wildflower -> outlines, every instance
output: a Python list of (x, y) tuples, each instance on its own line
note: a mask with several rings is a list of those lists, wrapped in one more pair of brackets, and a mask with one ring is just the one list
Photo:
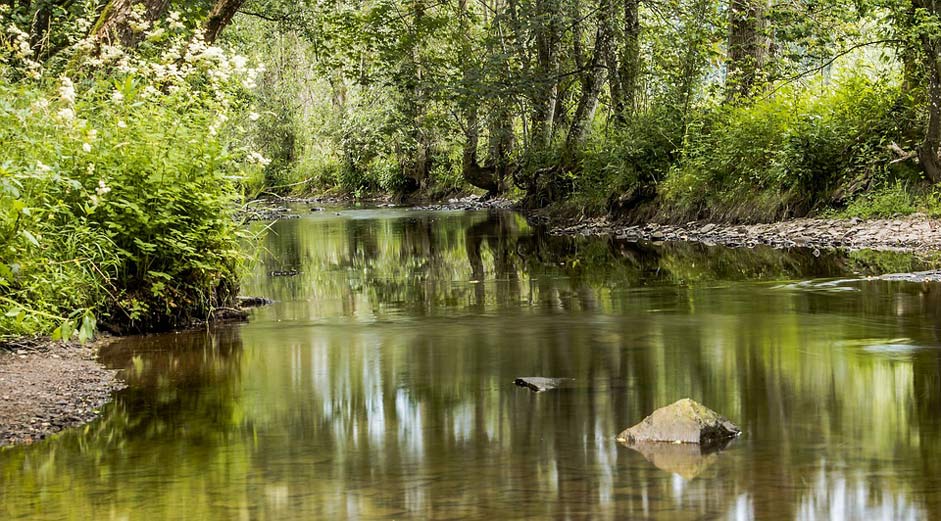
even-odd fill
[(246, 159), (249, 163), (254, 164), (258, 164), (262, 166), (266, 166), (270, 164), (271, 160), (266, 158), (259, 153), (254, 151), (249, 153)]
[(245, 71), (248, 60), (243, 56), (237, 55), (232, 57), (231, 63), (236, 72), (241, 73)]
[(83, 143), (82, 148), (82, 150), (86, 153), (90, 153), (92, 150), (92, 145), (89, 143)]
[(49, 166), (37, 160), (36, 169), (39, 173), (44, 174), (48, 173), (52, 171), (52, 167)]
[(65, 121), (69, 121), (74, 120), (75, 116), (73, 109), (69, 108), (63, 108), (57, 112), (57, 116), (61, 119)]
[(61, 99), (70, 105), (74, 105), (76, 98), (76, 93), (73, 82), (66, 76), (60, 77), (60, 86), (58, 90)]
[(168, 16), (169, 23), (168, 26), (171, 30), (178, 31), (186, 28), (185, 27), (180, 18), (180, 13), (177, 11), (171, 11)]
[(159, 97), (160, 93), (155, 87), (151, 85), (147, 85), (142, 92), (142, 96), (147, 99)]
[(104, 180), (100, 179), (98, 183), (98, 187), (96, 190), (96, 194), (99, 196), (103, 196), (110, 192), (111, 188), (107, 186)]
[(127, 124), (122, 120), (119, 120), (117, 123), (117, 127), (123, 129), (127, 128)]
[(253, 122), (259, 120), (261, 116), (261, 115), (255, 112), (251, 112), (248, 117), (249, 117), (249, 120)]
[(165, 29), (161, 27), (157, 27), (150, 31), (146, 34), (146, 38), (150, 41), (158, 40), (166, 33)]
[(121, 104), (124, 100), (124, 96), (120, 91), (116, 90), (112, 93), (112, 102), (115, 104)]

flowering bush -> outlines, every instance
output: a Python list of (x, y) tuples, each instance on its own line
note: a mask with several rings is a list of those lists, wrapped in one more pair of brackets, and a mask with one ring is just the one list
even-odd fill
[(178, 15), (171, 13), (163, 25), (140, 27), (149, 43), (136, 53), (86, 40), (75, 42), (67, 68), (55, 74), (33, 61), (20, 33), (10, 27), (0, 45), (14, 49), (0, 65), (0, 181), (0, 336), (50, 332), (61, 337), (90, 337), (99, 321), (120, 332), (171, 327), (206, 315), (214, 307), (228, 305), (234, 296), (241, 257), (236, 245), (237, 229), (231, 214), (242, 177), (257, 174), (268, 162), (260, 153), (238, 146), (242, 133), (233, 116), (251, 110), (251, 90), (262, 67), (250, 67), (246, 59), (205, 44), (199, 34), (187, 35)]

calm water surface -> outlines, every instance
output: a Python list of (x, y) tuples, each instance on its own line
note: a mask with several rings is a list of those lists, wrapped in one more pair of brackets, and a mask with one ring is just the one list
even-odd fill
[[(0, 452), (0, 519), (248, 519), (941, 519), (941, 286), (858, 280), (866, 271), (917, 269), (920, 263), (902, 255), (835, 255), (675, 244), (635, 244), (606, 239), (551, 238), (534, 230), (515, 214), (478, 212), (427, 213), (394, 209), (323, 212), (275, 224), (263, 242), (244, 293), (274, 297), (278, 303), (255, 311), (251, 323), (203, 331), (127, 339), (103, 352), (105, 363), (123, 370), (129, 385), (96, 423), (35, 445)], [(615, 443), (613, 436), (654, 409), (685, 396), (699, 400), (743, 426), (744, 436), (716, 455), (683, 450), (646, 455)], [(536, 394), (511, 384), (516, 376), (572, 377), (574, 389)]]

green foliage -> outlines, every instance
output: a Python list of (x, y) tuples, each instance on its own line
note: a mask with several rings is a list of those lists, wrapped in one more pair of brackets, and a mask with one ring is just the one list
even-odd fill
[(783, 89), (775, 95), (748, 105), (724, 106), (701, 116), (689, 127), (680, 158), (661, 187), (665, 199), (680, 213), (692, 218), (768, 220), (803, 214), (832, 204), (838, 191), (853, 190), (890, 176), (907, 174), (903, 167), (894, 171), (888, 166), (892, 157), (888, 144), (895, 142), (908, 144), (899, 122), (899, 87), (894, 83), (873, 81), (861, 74), (840, 79), (835, 85), (819, 85), (811, 90)]
[(845, 217), (874, 218), (882, 218), (909, 215), (915, 212), (917, 203), (910, 191), (899, 181), (870, 192), (861, 194), (849, 203), (847, 207), (837, 215)]
[[(219, 49), (179, 38), (166, 43), (183, 47), (187, 60), (173, 68), (140, 54), (110, 51), (120, 70), (88, 67), (89, 73), (73, 81), (67, 77), (11, 81), (13, 69), (0, 69), (0, 216), (0, 335), (49, 334), (56, 338), (88, 340), (100, 323), (119, 332), (171, 328), (208, 315), (212, 308), (232, 303), (242, 256), (237, 249), (237, 226), (231, 213), (246, 176), (257, 176), (268, 160), (240, 145), (240, 129), (230, 121), (246, 103), (246, 89), (256, 71), (246, 69), (244, 58), (229, 58)], [(104, 57), (88, 56), (100, 63)]]
[[(682, 134), (675, 120), (663, 109), (640, 114), (625, 126), (613, 129), (607, 135), (596, 131), (580, 153), (579, 163), (580, 171), (575, 180), (575, 199), (586, 206), (605, 204), (613, 194), (627, 193), (642, 186), (657, 184), (669, 169)], [(600, 205), (595, 211), (601, 211)]]

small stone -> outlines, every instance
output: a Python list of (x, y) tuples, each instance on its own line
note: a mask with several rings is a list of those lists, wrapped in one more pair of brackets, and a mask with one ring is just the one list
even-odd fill
[(535, 377), (520, 377), (515, 379), (514, 384), (521, 387), (526, 387), (535, 392), (542, 392), (563, 387), (575, 380), (568, 378), (557, 378)]

